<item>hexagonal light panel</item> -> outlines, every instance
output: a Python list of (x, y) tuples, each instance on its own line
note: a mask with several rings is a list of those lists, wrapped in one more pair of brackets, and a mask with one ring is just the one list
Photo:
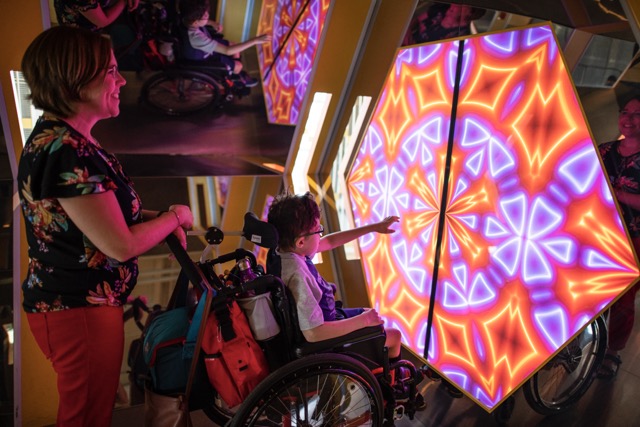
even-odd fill
[[(357, 225), (371, 223), (392, 214), (402, 217), (396, 233), (389, 235), (369, 234), (359, 241), (371, 302), (388, 324), (402, 330), (403, 343), (487, 410), (494, 409), (640, 276), (631, 247), (551, 27), (543, 25), (435, 44), (426, 44), (399, 50), (347, 181)], [(435, 292), (428, 355), (425, 350), (432, 285)]]
[(272, 43), (258, 46), (258, 56), (268, 119), (269, 123), (288, 125), (297, 125), (301, 108), (305, 96), (328, 9), (331, 0), (263, 0), (257, 34), (272, 34)]

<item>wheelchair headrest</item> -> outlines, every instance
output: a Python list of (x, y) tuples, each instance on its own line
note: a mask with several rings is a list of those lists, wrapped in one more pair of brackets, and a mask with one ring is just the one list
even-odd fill
[(244, 217), (244, 225), (242, 235), (244, 237), (253, 243), (266, 248), (273, 249), (277, 247), (279, 236), (275, 226), (267, 222), (260, 220), (256, 215), (251, 212), (247, 212)]

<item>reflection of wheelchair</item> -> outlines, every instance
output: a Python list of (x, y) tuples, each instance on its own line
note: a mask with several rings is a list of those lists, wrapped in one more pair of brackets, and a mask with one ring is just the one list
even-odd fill
[[(148, 6), (142, 9), (152, 11), (141, 15), (142, 26), (152, 28), (143, 35), (147, 39), (145, 57), (150, 67), (159, 70), (147, 79), (141, 88), (140, 101), (156, 111), (168, 115), (179, 116), (197, 112), (211, 106), (223, 106), (225, 102), (248, 95), (250, 91), (239, 77), (233, 74), (223, 62), (190, 61), (183, 58), (181, 45), (185, 36), (181, 31), (174, 5), (166, 0), (157, 0), (150, 3), (144, 3)], [(164, 11), (162, 17), (156, 17), (157, 11)]]
[[(295, 303), (280, 279), (272, 274), (261, 275), (262, 269), (256, 263), (254, 254), (242, 248), (209, 261), (201, 262), (199, 269), (217, 292), (213, 304), (217, 298), (236, 298), (240, 294), (253, 291), (257, 294), (269, 292), (281, 333), (268, 340), (259, 342), (265, 353), (271, 372), (249, 395), (243, 403), (233, 408), (228, 408), (214, 390), (213, 396), (192, 395), (191, 409), (202, 409), (216, 424), (236, 426), (253, 425), (259, 426), (274, 425), (302, 426), (393, 425), (394, 420), (406, 415), (412, 420), (417, 408), (424, 402), (416, 387), (423, 377), (422, 372), (406, 359), (390, 364), (385, 343), (385, 332), (381, 325), (362, 329), (338, 338), (314, 343), (306, 342), (298, 326)], [(243, 260), (249, 258), (258, 278), (245, 283), (222, 284), (212, 266), (234, 260)], [(270, 224), (259, 221), (251, 214), (246, 214), (243, 235), (248, 239), (270, 248), (275, 248), (277, 234)], [(183, 248), (170, 242), (171, 247), (188, 275), (190, 259), (180, 252)], [(216, 229), (220, 234), (216, 236), (208, 235), (207, 240), (220, 243), (222, 233)], [(230, 275), (235, 276), (237, 271), (231, 270)], [(274, 259), (273, 250), (269, 258)]]

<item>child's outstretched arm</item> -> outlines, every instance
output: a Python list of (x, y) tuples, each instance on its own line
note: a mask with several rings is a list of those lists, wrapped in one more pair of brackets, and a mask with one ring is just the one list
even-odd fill
[(263, 34), (251, 39), (244, 42), (227, 46), (221, 43), (216, 43), (214, 50), (215, 52), (220, 53), (224, 55), (231, 56), (238, 54), (247, 49), (253, 46), (261, 44), (267, 43), (272, 40), (270, 35)]
[(371, 232), (377, 232), (383, 234), (395, 233), (395, 230), (390, 228), (394, 223), (399, 222), (399, 217), (395, 216), (388, 216), (379, 222), (348, 230), (332, 233), (322, 237), (319, 243), (318, 252), (329, 250), (336, 248)]

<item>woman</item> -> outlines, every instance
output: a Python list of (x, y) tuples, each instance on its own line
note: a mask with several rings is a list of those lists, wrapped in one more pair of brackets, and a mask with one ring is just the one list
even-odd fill
[(119, 115), (119, 92), (125, 81), (118, 71), (109, 39), (88, 30), (62, 26), (49, 29), (39, 35), (26, 50), (22, 63), (24, 77), (31, 90), (31, 99), (35, 107), (44, 110), (23, 150), (18, 171), (19, 194), (29, 249), (29, 271), (23, 285), (23, 304), (31, 331), (45, 356), (50, 359), (57, 375), (59, 398), (57, 426), (109, 426), (118, 384), (124, 343), (123, 305), (136, 283), (138, 272), (137, 257), (160, 243), (173, 232), (186, 247), (185, 229), (192, 227), (193, 215), (187, 206), (173, 205), (165, 212), (144, 211), (132, 183), (115, 157), (106, 152), (91, 134), (96, 122)]
[[(627, 102), (620, 112), (618, 120), (618, 127), (623, 139), (605, 143), (600, 146), (600, 152), (616, 198), (619, 204), (636, 252), (640, 254), (640, 96), (636, 96)], [(598, 378), (614, 379), (622, 362), (619, 353), (625, 347), (633, 329), (635, 310), (635, 297), (640, 285), (635, 285), (618, 299), (612, 306), (609, 312), (609, 339), (608, 348), (605, 360), (598, 374)]]
[(131, 11), (137, 8), (140, 0), (54, 0), (54, 8), (59, 25), (72, 26), (90, 29), (93, 31), (99, 31), (111, 24), (120, 16), (125, 9)]

